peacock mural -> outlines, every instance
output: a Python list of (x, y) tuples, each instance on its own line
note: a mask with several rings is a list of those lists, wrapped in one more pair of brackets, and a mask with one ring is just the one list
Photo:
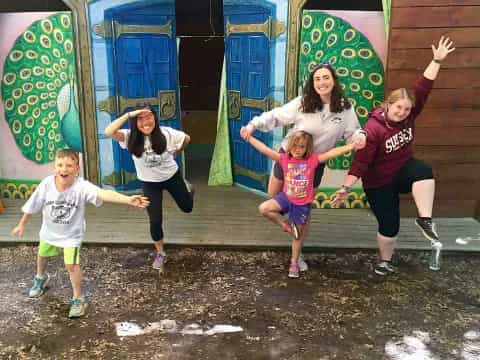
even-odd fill
[[(369, 40), (360, 32), (343, 19), (321, 11), (312, 11), (304, 10), (302, 18), (302, 26), (301, 35), (298, 86), (301, 87), (315, 65), (326, 62), (333, 64), (342, 87), (353, 105), (362, 127), (366, 121), (368, 116), (368, 111), (377, 106), (383, 101), (384, 81), (384, 70), (383, 63), (377, 55)], [(351, 154), (328, 161), (328, 166), (333, 169), (349, 169), (351, 164)]]
[(43, 164), (53, 161), (57, 149), (68, 148), (82, 152), (82, 142), (78, 109), (75, 99), (76, 70), (71, 17), (69, 13), (57, 13), (33, 23), (17, 38), (5, 61), (2, 82), (2, 99), (5, 110), (5, 118), (17, 145), (26, 158), (38, 164)]
[[(350, 101), (354, 106), (356, 113), (362, 127), (368, 119), (368, 112), (383, 101), (384, 91), (384, 68), (381, 60), (367, 37), (355, 28), (348, 22), (341, 18), (325, 12), (316, 10), (304, 10), (302, 16), (302, 23), (300, 39), (298, 88), (300, 88), (308, 77), (312, 69), (319, 63), (330, 63), (335, 69), (341, 85)], [(331, 208), (331, 201), (337, 188), (320, 188), (315, 195), (314, 207), (323, 208)], [(350, 191), (348, 200), (344, 206), (348, 208), (363, 208), (368, 206), (364, 192), (360, 189)], [(352, 153), (331, 160), (326, 164), (330, 169), (339, 170), (346, 170), (351, 167)]]

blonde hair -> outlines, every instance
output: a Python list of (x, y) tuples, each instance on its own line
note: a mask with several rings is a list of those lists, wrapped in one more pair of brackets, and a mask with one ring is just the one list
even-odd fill
[(306, 142), (306, 151), (304, 157), (307, 157), (311, 155), (313, 151), (313, 138), (311, 134), (307, 132), (303, 131), (296, 131), (289, 136), (288, 139), (285, 150), (287, 154), (290, 154), (290, 151), (302, 140)]
[(413, 107), (415, 103), (415, 97), (411, 92), (404, 88), (400, 88), (392, 91), (384, 102), (382, 106), (385, 110), (387, 110), (387, 106), (394, 103), (399, 100), (406, 99), (408, 99), (411, 103)]
[(70, 158), (75, 161), (76, 164), (79, 165), (79, 156), (78, 152), (75, 151), (70, 149), (61, 149), (57, 151), (56, 155), (56, 159), (59, 158), (63, 158), (67, 157)]

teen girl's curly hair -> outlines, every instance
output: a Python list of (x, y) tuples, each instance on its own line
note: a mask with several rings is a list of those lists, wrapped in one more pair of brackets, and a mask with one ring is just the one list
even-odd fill
[(305, 83), (303, 89), (302, 102), (302, 106), (301, 110), (305, 113), (312, 113), (322, 110), (324, 105), (320, 96), (316, 91), (314, 87), (314, 74), (320, 69), (324, 68), (328, 70), (333, 78), (334, 84), (331, 95), (330, 106), (330, 111), (334, 113), (338, 113), (351, 108), (351, 104), (345, 95), (339, 82), (335, 70), (330, 63), (320, 63), (313, 68), (309, 77)]

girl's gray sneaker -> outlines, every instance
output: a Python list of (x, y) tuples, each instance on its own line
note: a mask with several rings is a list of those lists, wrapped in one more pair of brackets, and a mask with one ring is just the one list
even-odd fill
[(304, 259), (303, 254), (300, 254), (300, 255), (297, 262), (300, 272), (304, 272), (308, 270), (308, 265)]
[(47, 285), (49, 280), (49, 276), (46, 272), (43, 277), (40, 277), (36, 275), (35, 276), (33, 280), (33, 286), (30, 288), (28, 296), (31, 297), (38, 297), (44, 294), (47, 289), (49, 289), (45, 286)]
[(386, 275), (392, 274), (396, 271), (395, 267), (393, 267), (389, 261), (381, 261), (375, 266), (374, 271), (377, 275), (385, 276)]
[(156, 253), (156, 255), (152, 265), (153, 268), (157, 270), (163, 270), (164, 265), (166, 261), (166, 254), (164, 253)]

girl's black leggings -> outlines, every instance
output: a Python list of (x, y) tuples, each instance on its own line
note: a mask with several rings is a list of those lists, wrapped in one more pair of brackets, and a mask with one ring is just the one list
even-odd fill
[(388, 237), (394, 237), (398, 234), (400, 225), (400, 199), (399, 194), (404, 193), (410, 193), (414, 182), (431, 179), (434, 178), (432, 169), (428, 164), (414, 158), (410, 158), (400, 170), (396, 178), (390, 183), (378, 188), (372, 188), (364, 189), (371, 209), (375, 216), (378, 222), (378, 232), (382, 235)]
[(193, 199), (192, 195), (188, 190), (180, 171), (177, 171), (171, 178), (163, 182), (143, 182), (143, 188), (144, 194), (148, 197), (150, 204), (147, 208), (150, 221), (150, 233), (153, 241), (163, 240), (164, 234), (162, 225), (163, 219), (163, 190), (167, 190), (181, 210), (186, 213), (190, 213), (193, 209)]

